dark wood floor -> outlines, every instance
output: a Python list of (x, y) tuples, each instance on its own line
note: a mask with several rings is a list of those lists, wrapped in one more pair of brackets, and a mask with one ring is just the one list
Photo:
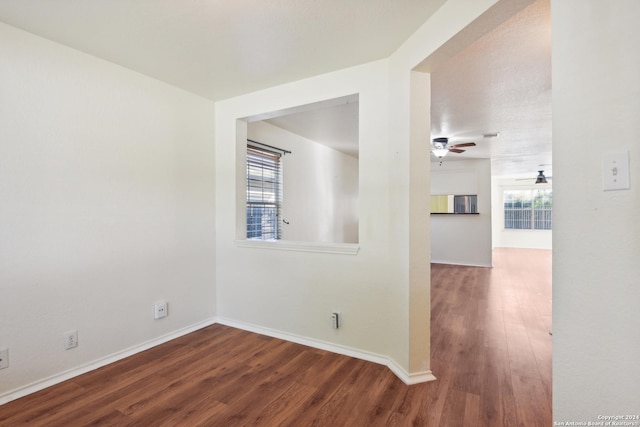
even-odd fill
[(432, 264), (432, 370), (439, 380), (407, 387), (383, 366), (219, 325), (214, 325), (34, 394), (0, 406), (0, 426), (74, 426), (97, 425), (120, 426), (233, 426), (250, 425), (273, 426), (517, 426), (530, 427), (551, 425), (551, 257), (550, 251), (499, 249), (494, 252), (494, 269)]

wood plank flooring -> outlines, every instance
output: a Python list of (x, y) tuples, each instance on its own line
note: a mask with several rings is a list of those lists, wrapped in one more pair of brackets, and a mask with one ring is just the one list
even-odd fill
[(220, 325), (214, 325), (89, 373), (0, 406), (0, 426), (244, 426), (465, 426), (546, 427), (551, 425), (551, 252), (538, 250), (498, 249), (494, 251), (494, 269), (432, 264), (432, 369), (438, 380), (408, 387), (383, 366)]

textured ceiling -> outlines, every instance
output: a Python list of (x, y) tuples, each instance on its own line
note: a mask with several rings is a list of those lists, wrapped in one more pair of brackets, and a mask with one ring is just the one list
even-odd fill
[[(537, 170), (551, 171), (551, 41), (550, 8), (549, 0), (537, 0), (496, 27), (447, 60), (435, 67), (431, 73), (432, 95), (431, 105), (432, 137), (450, 137), (453, 143), (474, 141), (478, 146), (469, 148), (462, 154), (449, 153), (444, 159), (451, 161), (457, 158), (491, 158), (493, 175), (529, 175), (535, 178)], [(483, 138), (483, 133), (500, 132), (499, 138), (491, 139)]]
[(0, 0), (0, 21), (126, 67), (214, 100), (222, 99), (387, 57), (396, 49), (446, 1), (439, 0), (217, 0)]

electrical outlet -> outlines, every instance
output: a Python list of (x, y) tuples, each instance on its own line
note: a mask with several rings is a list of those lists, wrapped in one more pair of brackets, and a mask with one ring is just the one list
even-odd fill
[(168, 314), (168, 307), (166, 302), (159, 302), (161, 303), (156, 303), (154, 306), (154, 317), (155, 319), (159, 319), (167, 316)]
[(64, 333), (64, 349), (67, 350), (74, 348), (78, 346), (78, 335), (77, 330), (74, 330)]
[(0, 349), (0, 369), (8, 368), (9, 367), (8, 350), (7, 348), (3, 349)]

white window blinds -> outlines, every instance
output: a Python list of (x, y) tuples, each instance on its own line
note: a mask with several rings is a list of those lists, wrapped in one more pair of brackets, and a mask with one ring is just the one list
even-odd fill
[(282, 238), (282, 232), (280, 223), (282, 198), (282, 176), (280, 154), (250, 146), (247, 146), (247, 192), (246, 207), (247, 239), (277, 240)]

